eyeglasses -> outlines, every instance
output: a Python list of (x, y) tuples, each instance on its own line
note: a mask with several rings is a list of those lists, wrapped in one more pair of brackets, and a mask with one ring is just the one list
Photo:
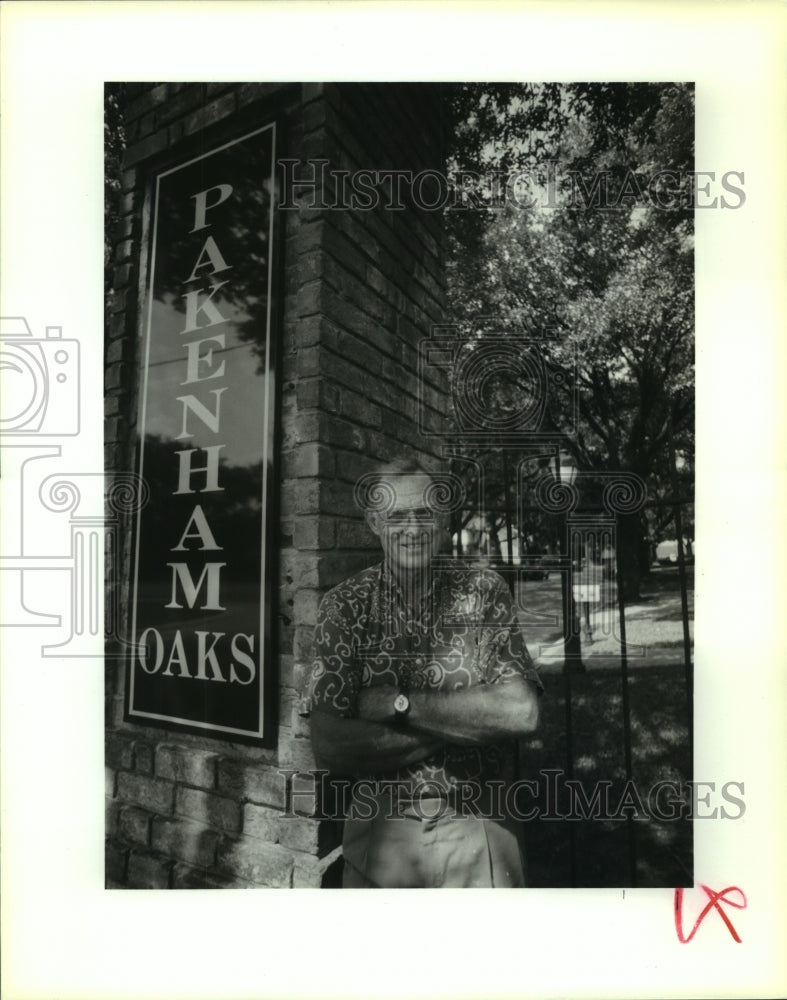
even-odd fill
[(383, 516), (386, 524), (392, 525), (405, 524), (412, 520), (418, 522), (430, 524), (434, 522), (436, 516), (434, 511), (427, 507), (418, 507), (420, 508), (400, 509), (395, 509)]

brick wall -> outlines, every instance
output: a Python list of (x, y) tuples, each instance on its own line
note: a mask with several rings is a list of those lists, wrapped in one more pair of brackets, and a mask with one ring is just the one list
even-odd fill
[[(277, 155), (299, 160), (296, 176), (307, 180), (313, 173), (305, 161), (318, 157), (331, 161), (324, 186), (297, 189), (298, 209), (282, 212), (285, 231), (282, 342), (278, 637), (275, 669), (278, 686), (278, 746), (268, 749), (123, 723), (123, 661), (107, 660), (107, 881), (114, 887), (318, 886), (337, 883), (339, 826), (312, 819), (303, 797), (289, 798), (293, 777), (313, 767), (307, 722), (297, 715), (296, 700), (309, 668), (311, 634), (319, 602), (326, 589), (378, 557), (374, 542), (353, 502), (354, 481), (375, 463), (404, 449), (423, 457), (430, 447), (418, 434), (417, 346), (434, 322), (444, 322), (441, 215), (409, 206), (405, 211), (328, 209), (337, 194), (330, 171), (442, 168), (438, 89), (420, 85), (128, 84), (126, 96), (126, 156), (114, 249), (114, 284), (106, 318), (106, 463), (108, 472), (134, 469), (141, 258), (146, 237), (142, 206), (149, 168), (214, 129), (253, 113), (262, 124), (276, 115), (284, 120), (286, 144)], [(118, 607), (128, 610), (131, 531), (124, 531), (113, 577)]]

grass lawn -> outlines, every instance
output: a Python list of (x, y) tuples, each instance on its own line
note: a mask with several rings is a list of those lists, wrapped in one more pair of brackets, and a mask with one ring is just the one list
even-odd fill
[[(691, 797), (686, 783), (692, 778), (689, 744), (688, 707), (681, 642), (675, 642), (675, 628), (681, 629), (677, 573), (667, 571), (644, 583), (643, 600), (630, 610), (629, 639), (647, 643), (645, 655), (631, 660), (628, 683), (631, 719), (632, 790), (629, 786), (629, 808), (619, 809), (626, 784), (622, 674), (611, 657), (583, 656), (588, 670), (569, 674), (573, 752), (569, 761), (567, 750), (566, 679), (553, 660), (541, 674), (546, 688), (539, 731), (521, 744), (520, 778), (539, 779), (539, 817), (526, 823), (529, 881), (535, 887), (587, 886), (631, 886), (630, 858), (636, 858), (636, 885), (644, 887), (690, 886), (693, 874), (691, 821), (687, 818), (668, 819), (671, 801), (682, 800), (684, 814)], [(571, 812), (571, 800), (564, 782), (573, 774), (589, 803), (598, 789), (602, 797), (588, 819), (548, 819), (547, 778), (538, 772), (558, 769), (563, 773), (550, 779), (557, 788), (557, 806), (550, 811), (562, 816)], [(666, 780), (680, 785), (680, 794), (666, 787), (656, 800), (653, 786)], [(619, 811), (622, 818), (603, 818)], [(638, 812), (640, 818), (626, 819)]]

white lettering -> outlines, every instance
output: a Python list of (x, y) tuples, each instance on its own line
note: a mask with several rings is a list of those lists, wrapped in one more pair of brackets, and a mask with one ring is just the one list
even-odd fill
[[(211, 633), (195, 630), (198, 641), (198, 654), (197, 679), (205, 680), (207, 679), (225, 682), (214, 649), (218, 640), (224, 636), (224, 632)], [(208, 679), (205, 668), (207, 663), (210, 664), (212, 676)], [(210, 646), (206, 647), (206, 640), (209, 634), (213, 637)]]
[[(206, 447), (202, 449), (191, 449), (177, 452), (179, 462), (178, 487), (174, 495), (189, 494), (196, 492), (204, 492), (223, 491), (224, 488), (218, 485), (219, 459), (219, 451), (226, 446), (222, 444)], [(206, 472), (206, 484), (203, 490), (196, 491), (190, 488), (191, 476), (195, 472)], [(207, 452), (207, 466), (192, 468), (191, 456), (200, 450)]]
[[(184, 293), (181, 297), (186, 299), (186, 324), (180, 335), (221, 323), (226, 321), (213, 302), (213, 297), (228, 281), (211, 284), (209, 296), (202, 302), (199, 301), (199, 296), (204, 293), (205, 289), (197, 289)], [(197, 321), (202, 311), (210, 320), (201, 327)]]
[(215, 336), (193, 341), (184, 345), (187, 353), (187, 378), (179, 385), (186, 385), (222, 376), (225, 370), (225, 361), (221, 361), (219, 367), (200, 375), (200, 365), (211, 365), (213, 361), (213, 348), (207, 350), (204, 354), (200, 354), (201, 344), (214, 343), (223, 349), (225, 345), (225, 337), (223, 333)]
[(231, 641), (231, 653), (249, 673), (248, 679), (244, 680), (237, 675), (234, 662), (230, 662), (230, 681), (246, 685), (252, 683), (256, 676), (256, 665), (252, 657), (238, 647), (238, 639), (245, 639), (250, 653), (254, 652), (254, 635), (242, 634), (234, 635)]
[(198, 398), (192, 395), (177, 397), (175, 398), (183, 404), (183, 412), (182, 429), (177, 439), (194, 436), (187, 429), (187, 416), (189, 411), (193, 412), (211, 431), (218, 434), (220, 423), (220, 413), (221, 395), (226, 391), (227, 386), (220, 389), (209, 390), (215, 397), (215, 411), (211, 412)]
[[(186, 281), (187, 284), (198, 279), (197, 271), (205, 267), (209, 264), (212, 265), (212, 273), (214, 274), (231, 268), (224, 259), (213, 236), (208, 236), (190, 276)], [(207, 260), (202, 259), (207, 256)]]
[(171, 601), (164, 607), (171, 608), (183, 608), (177, 601), (177, 585), (179, 581), (189, 608), (193, 608), (200, 590), (207, 577), (206, 596), (206, 603), (202, 605), (201, 610), (213, 610), (222, 611), (227, 609), (219, 604), (220, 576), (221, 569), (227, 563), (207, 563), (204, 567), (198, 581), (194, 583), (191, 573), (186, 563), (167, 563), (172, 569), (172, 580)]
[(192, 678), (188, 668), (186, 655), (180, 630), (176, 630), (166, 669), (163, 671), (163, 675), (174, 676), (171, 671), (173, 664), (179, 666), (179, 676), (182, 677)]
[[(201, 506), (197, 505), (193, 510), (178, 544), (169, 551), (182, 551), (186, 549), (184, 543), (187, 539), (198, 538), (204, 543), (199, 547), (201, 551), (210, 550), (219, 550), (223, 547), (217, 544)], [(193, 523), (195, 530), (189, 531)]]
[[(221, 204), (229, 198), (233, 191), (232, 185), (222, 183), (202, 191), (190, 197), (195, 201), (194, 227), (190, 232), (196, 232), (211, 225), (206, 222), (206, 216), (207, 210), (212, 209)], [(218, 192), (218, 198), (209, 204), (208, 197), (213, 192)]]
[[(138, 658), (141, 666), (146, 673), (153, 674), (159, 669), (163, 660), (164, 649), (161, 636), (155, 628), (149, 627), (143, 631), (139, 639), (139, 645), (143, 647), (138, 654)], [(152, 633), (155, 644), (155, 661), (152, 667), (148, 667), (148, 636)]]

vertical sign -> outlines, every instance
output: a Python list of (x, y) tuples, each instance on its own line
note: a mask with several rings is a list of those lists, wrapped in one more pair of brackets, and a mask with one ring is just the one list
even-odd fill
[(136, 532), (126, 719), (232, 739), (266, 743), (271, 740), (269, 706), (264, 702), (271, 668), (272, 529), (274, 489), (275, 378), (271, 320), (275, 138), (273, 123), (158, 175), (155, 181), (139, 409), (139, 471), (149, 487), (150, 500), (139, 513)]

